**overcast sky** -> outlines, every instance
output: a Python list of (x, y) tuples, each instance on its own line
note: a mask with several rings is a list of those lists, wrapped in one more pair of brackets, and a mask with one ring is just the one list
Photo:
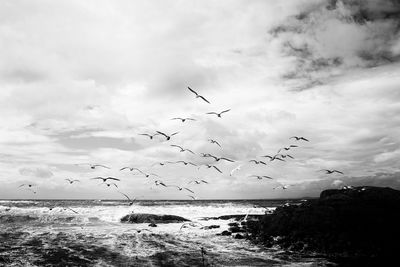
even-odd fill
[[(399, 1), (324, 1), (320, 0), (254, 1), (104, 1), (5, 0), (0, 2), (0, 183), (0, 198), (121, 198), (116, 190), (90, 178), (98, 176), (120, 177), (119, 190), (133, 196), (149, 199), (188, 198), (186, 193), (154, 185), (154, 179), (119, 171), (120, 167), (131, 166), (161, 175), (163, 183), (184, 186), (192, 179), (207, 179), (208, 185), (189, 185), (199, 199), (216, 198), (277, 198), (315, 196), (323, 189), (351, 185), (370, 185), (389, 186), (400, 189), (400, 14)], [(233, 158), (234, 163), (216, 162), (223, 174), (211, 169), (180, 165), (152, 166), (156, 162), (186, 160), (199, 164), (214, 162), (200, 157), (200, 152)], [(266, 167), (247, 162), (267, 154), (273, 155), (280, 148), (291, 144), (300, 145), (289, 152), (296, 159), (283, 162), (268, 162)], [(160, 135), (151, 140), (138, 133), (153, 133), (156, 129), (167, 133), (180, 132), (167, 142)], [(78, 163), (97, 163), (111, 166), (111, 170), (91, 168)], [(187, 90), (187, 85), (196, 90), (212, 103), (207, 104)], [(197, 155), (182, 153), (170, 144), (177, 144), (193, 150)], [(25, 183), (35, 184), (36, 194), (17, 186)], [(220, 118), (204, 113), (232, 109)], [(294, 135), (307, 137), (311, 142), (297, 142), (289, 138)], [(270, 175), (275, 180), (258, 180), (248, 175)], [(341, 170), (344, 175), (319, 172), (324, 168)], [(183, 123), (170, 119), (183, 116), (197, 119)], [(281, 184), (293, 184), (288, 190), (272, 189)], [(69, 185), (65, 178), (80, 179), (80, 183)], [(209, 137), (219, 141), (222, 148), (208, 142)], [(230, 176), (230, 171), (240, 165), (241, 169)]]

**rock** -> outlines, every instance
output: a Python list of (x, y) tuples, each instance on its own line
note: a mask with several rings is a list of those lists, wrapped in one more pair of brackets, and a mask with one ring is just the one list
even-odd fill
[(200, 229), (208, 230), (213, 229), (220, 228), (220, 226), (218, 225), (212, 225), (208, 226), (205, 226)]
[(245, 232), (245, 230), (238, 226), (232, 226), (234, 227), (230, 227), (229, 230), (230, 232), (234, 233)]
[(245, 237), (244, 236), (240, 234), (237, 234), (233, 237), (236, 239), (244, 239)]
[(154, 223), (158, 224), (163, 223), (177, 223), (189, 221), (189, 220), (179, 216), (171, 215), (158, 215), (152, 214), (138, 213), (134, 213), (125, 216), (120, 220), (121, 222), (138, 223)]
[(157, 225), (155, 223), (151, 223), (147, 226), (152, 227), (157, 227)]
[[(235, 219), (236, 221), (243, 220), (246, 216), (246, 214), (238, 214), (234, 215), (226, 215), (215, 217), (208, 217), (200, 218), (203, 220), (226, 220)], [(249, 214), (248, 216), (247, 214), (247, 219), (258, 219), (262, 217), (264, 215), (256, 214)]]
[(228, 223), (228, 226), (234, 227), (238, 227), (240, 225), (236, 222), (231, 222), (233, 223)]
[(226, 236), (230, 236), (232, 233), (229, 231), (225, 230), (219, 235)]
[(260, 240), (269, 245), (279, 245), (283, 248), (298, 251), (307, 250), (311, 252), (322, 253), (331, 257), (343, 259), (348, 262), (356, 258), (356, 262), (362, 259), (367, 262), (381, 262), (394, 257), (400, 249), (400, 217), (397, 213), (400, 209), (400, 191), (389, 188), (373, 187), (364, 186), (337, 190), (326, 190), (321, 193), (319, 199), (309, 200), (299, 205), (291, 205), (278, 207), (272, 215), (265, 215), (257, 222), (248, 222), (246, 227), (255, 240)]

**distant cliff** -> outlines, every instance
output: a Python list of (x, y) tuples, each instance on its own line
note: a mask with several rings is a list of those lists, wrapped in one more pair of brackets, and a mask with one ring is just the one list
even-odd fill
[(251, 238), (268, 246), (278, 245), (285, 249), (300, 252), (313, 252), (322, 253), (344, 265), (353, 266), (358, 263), (367, 266), (379, 265), (383, 262), (396, 257), (400, 250), (400, 191), (389, 188), (371, 187), (366, 186), (339, 190), (327, 190), (322, 192), (319, 199), (309, 200), (299, 205), (285, 205), (276, 209), (273, 214), (263, 216), (259, 221), (249, 221), (246, 226)]

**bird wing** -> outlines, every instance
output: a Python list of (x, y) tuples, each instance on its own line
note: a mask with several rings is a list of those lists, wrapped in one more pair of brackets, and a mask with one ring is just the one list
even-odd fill
[(197, 96), (198, 96), (198, 93), (189, 87), (187, 87), (189, 90)]
[(148, 174), (151, 175), (161, 178), (160, 177), (160, 176), (156, 174), (152, 173)]
[(120, 179), (112, 177), (108, 177), (107, 180), (111, 180), (120, 181)]
[(220, 160), (226, 160), (224, 161), (235, 162), (233, 160), (223, 157), (221, 157)]
[(195, 119), (191, 118), (186, 118), (186, 120), (188, 120), (197, 121)]
[(218, 172), (222, 173), (222, 171), (217, 167), (213, 165), (212, 167), (218, 171)]
[(305, 141), (309, 142), (309, 140), (303, 137), (299, 138)]
[(182, 120), (182, 118), (173, 118), (170, 120)]
[(104, 165), (96, 164), (92, 166), (96, 167), (97, 166), (109, 169), (111, 168)]
[(213, 114), (218, 115), (218, 113), (214, 112), (208, 112), (205, 114)]
[(195, 166), (197, 166), (197, 165), (191, 162), (188, 162), (188, 164)]
[(340, 171), (335, 170), (333, 171), (341, 174), (345, 174), (344, 173)]
[(176, 132), (172, 134), (169, 136), (173, 136), (179, 133), (180, 132)]
[(208, 182), (204, 180), (201, 180), (202, 182), (208, 184)]
[(187, 151), (193, 154), (195, 154), (192, 150), (188, 149), (185, 149), (185, 151)]
[(166, 137), (168, 137), (165, 133), (158, 131), (156, 131), (157, 133), (162, 135)]
[(119, 191), (118, 192), (123, 195), (130, 201), (132, 201), (127, 195)]
[(266, 176), (261, 176), (264, 178), (269, 179), (274, 179), (272, 177)]
[(169, 145), (172, 147), (176, 147), (182, 149), (180, 150), (184, 150), (181, 146), (177, 145)]
[(265, 162), (261, 161), (258, 162), (265, 165), (267, 165)]
[(210, 104), (210, 103), (207, 99), (200, 95), (197, 97), (199, 97), (206, 102)]
[(18, 187), (19, 188), (25, 186), (25, 184), (23, 184)]
[(232, 109), (229, 109), (225, 110), (219, 113), (222, 114), (230, 111)]
[(93, 179), (98, 179), (103, 180), (105, 178), (100, 177), (96, 177), (94, 178), (90, 178)]
[(150, 136), (152, 135), (149, 134), (144, 134), (146, 133), (142, 134), (143, 133), (137, 135)]
[(297, 136), (293, 136), (288, 139), (293, 139), (293, 138), (297, 140), (298, 140), (298, 137)]
[(117, 188), (118, 188), (117, 184), (113, 183), (111, 184), (113, 185)]
[(195, 193), (193, 191), (185, 187), (184, 189), (192, 193)]
[(189, 195), (186, 195), (192, 198), (194, 200), (195, 200), (197, 199), (193, 196)]
[(121, 171), (126, 169), (130, 169), (130, 167), (124, 167), (119, 170)]

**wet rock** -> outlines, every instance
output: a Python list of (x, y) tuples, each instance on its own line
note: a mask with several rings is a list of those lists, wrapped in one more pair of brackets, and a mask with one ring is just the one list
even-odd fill
[(213, 229), (220, 228), (220, 226), (218, 225), (212, 225), (208, 226), (205, 226), (200, 229), (208, 230)]
[(269, 246), (278, 245), (283, 248), (295, 251), (306, 251), (321, 253), (330, 257), (344, 259), (346, 263), (353, 260), (371, 262), (381, 262), (393, 257), (400, 249), (400, 227), (400, 217), (397, 213), (400, 209), (400, 191), (388, 188), (364, 186), (337, 190), (326, 190), (322, 192), (319, 199), (308, 200), (300, 205), (290, 205), (278, 207), (272, 215), (265, 215), (257, 222), (247, 222), (247, 228), (255, 240), (262, 241)]
[(245, 237), (241, 234), (237, 234), (233, 237), (236, 239), (244, 239)]
[(120, 219), (121, 222), (136, 223), (158, 223), (156, 224), (165, 223), (177, 223), (189, 221), (191, 221), (187, 219), (179, 216), (171, 215), (158, 215), (154, 214), (136, 213), (132, 213), (134, 214), (129, 214)]
[(151, 223), (147, 226), (152, 227), (157, 227), (157, 224), (153, 223)]
[(231, 222), (233, 223), (228, 223), (228, 226), (234, 227), (238, 227), (240, 225), (236, 222)]
[(230, 236), (232, 233), (229, 231), (225, 230), (219, 235), (226, 236)]
[(234, 227), (230, 227), (229, 230), (230, 232), (235, 233), (244, 232), (246, 231), (242, 228), (238, 226), (232, 226)]

